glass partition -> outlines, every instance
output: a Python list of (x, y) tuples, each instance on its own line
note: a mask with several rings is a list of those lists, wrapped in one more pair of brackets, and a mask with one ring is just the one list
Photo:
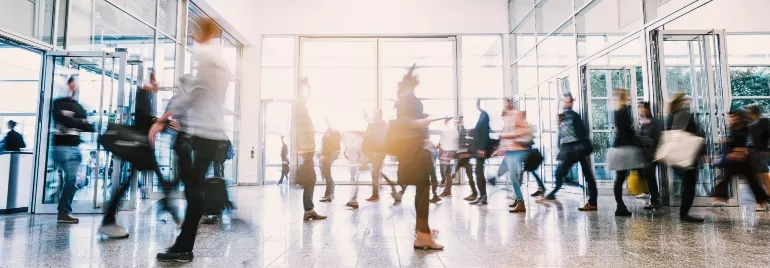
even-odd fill
[(15, 121), (18, 125), (13, 129), (22, 135), (27, 146), (23, 151), (33, 151), (34, 147), (37, 122), (37, 111), (39, 96), (39, 81), (42, 59), (41, 52), (26, 49), (14, 42), (0, 38), (0, 72), (0, 135), (1, 141), (8, 131), (7, 122), (11, 120)]

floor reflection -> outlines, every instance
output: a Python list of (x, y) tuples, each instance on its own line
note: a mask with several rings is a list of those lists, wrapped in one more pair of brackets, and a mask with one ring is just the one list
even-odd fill
[[(195, 261), (188, 266), (197, 267), (513, 267), (517, 266), (620, 267), (676, 266), (689, 267), (764, 267), (770, 260), (764, 245), (770, 238), (770, 213), (754, 212), (752, 206), (722, 209), (698, 208), (693, 212), (708, 219), (706, 224), (680, 224), (677, 208), (669, 208), (656, 212), (643, 211), (643, 201), (628, 197), (627, 201), (635, 215), (629, 218), (615, 218), (613, 197), (601, 197), (599, 213), (583, 213), (576, 210), (584, 201), (575, 194), (562, 194), (558, 202), (541, 205), (527, 198), (528, 211), (526, 215), (509, 215), (505, 190), (491, 190), (490, 206), (474, 207), (461, 199), (470, 192), (466, 185), (455, 187), (455, 196), (431, 207), (431, 226), (439, 231), (438, 239), (447, 249), (439, 252), (415, 251), (412, 247), (414, 227), (413, 188), (408, 192), (402, 205), (393, 205), (386, 197), (376, 204), (363, 201), (371, 191), (369, 187), (360, 187), (361, 208), (356, 212), (344, 207), (353, 186), (339, 186), (336, 191), (337, 200), (329, 204), (316, 202), (317, 209), (330, 217), (324, 221), (302, 222), (301, 189), (270, 186), (231, 188), (238, 207), (228, 225), (201, 225), (195, 252)], [(0, 216), (0, 262), (2, 267), (141, 267), (168, 266), (155, 262), (154, 256), (172, 244), (177, 230), (168, 216), (157, 212), (155, 204), (144, 200), (136, 212), (122, 212), (117, 220), (132, 233), (127, 240), (103, 240), (95, 233), (102, 218), (98, 215), (80, 215), (81, 223), (77, 225), (56, 225), (54, 215), (20, 215)], [(315, 196), (320, 197), (324, 187), (319, 186)]]

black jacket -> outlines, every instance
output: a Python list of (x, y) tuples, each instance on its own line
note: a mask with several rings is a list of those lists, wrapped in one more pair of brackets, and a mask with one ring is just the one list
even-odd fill
[(619, 109), (614, 112), (614, 120), (616, 133), (614, 142), (612, 147), (627, 146), (633, 144), (633, 139), (635, 135), (633, 128), (633, 124), (631, 118), (631, 114), (628, 104)]
[(52, 104), (52, 116), (55, 123), (57, 131), (53, 138), (53, 146), (77, 146), (81, 143), (80, 136), (80, 132), (95, 132), (94, 126), (87, 121), (87, 113), (83, 107), (76, 101), (69, 97), (55, 99)]
[(750, 136), (752, 143), (749, 147), (754, 150), (768, 152), (766, 151), (770, 151), (770, 148), (768, 148), (768, 143), (770, 139), (770, 121), (766, 118), (761, 118), (758, 122), (749, 125), (748, 135)]
[(489, 152), (492, 148), (492, 144), (490, 140), (489, 135), (491, 131), (490, 124), (490, 119), (488, 113), (485, 111), (481, 111), (479, 118), (476, 125), (474, 129), (474, 134), (475, 148), (478, 150), (483, 150), (487, 151), (487, 155), (489, 155)]
[(659, 119), (655, 118), (651, 118), (649, 124), (639, 126), (638, 135), (639, 139), (639, 143), (638, 145), (642, 147), (648, 157), (654, 157), (655, 151), (656, 151), (660, 141), (660, 137), (663, 130), (663, 125)]
[(7, 134), (5, 138), (3, 139), (4, 145), (4, 150), (7, 151), (19, 151), (23, 148), (26, 148), (26, 145), (24, 141), (23, 136), (14, 130), (10, 130)]
[(135, 114), (134, 126), (135, 124), (137, 130), (144, 132), (149, 132), (149, 131), (156, 119), (153, 115), (153, 109), (155, 97), (154, 98), (154, 93), (143, 90), (138, 90), (136, 96), (135, 111), (134, 116)]

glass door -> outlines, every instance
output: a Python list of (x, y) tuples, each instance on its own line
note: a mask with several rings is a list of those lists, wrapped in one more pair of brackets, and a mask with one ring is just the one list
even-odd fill
[(644, 93), (641, 82), (637, 78), (637, 72), (641, 72), (641, 66), (583, 66), (583, 74), (586, 80), (585, 89), (589, 112), (588, 121), (590, 128), (589, 134), (593, 144), (594, 150), (591, 159), (594, 173), (598, 182), (602, 185), (602, 181), (606, 182), (611, 187), (611, 183), (615, 178), (615, 173), (606, 168), (607, 149), (611, 147), (615, 137), (614, 120), (614, 111), (617, 106), (615, 98), (617, 89), (628, 89), (630, 94), (635, 94), (635, 97), (630, 97), (630, 103), (634, 119), (639, 115), (635, 104), (644, 101)]
[[(725, 116), (729, 108), (730, 82), (728, 78), (725, 34), (724, 30), (710, 30), (708, 31), (661, 31), (653, 32), (657, 47), (656, 73), (659, 78), (657, 87), (664, 100), (668, 100), (673, 93), (683, 92), (692, 99), (690, 109), (706, 139), (706, 159), (714, 159), (721, 150), (720, 140), (727, 132)], [(695, 206), (708, 206), (714, 201), (713, 190), (721, 175), (718, 169), (710, 161), (699, 166), (698, 182), (696, 190)], [(676, 206), (681, 205), (681, 180), (669, 168), (667, 184), (670, 204)], [(736, 179), (731, 186), (731, 196), (738, 196)], [(737, 202), (730, 204), (737, 206)]]
[[(261, 150), (256, 151), (261, 153), (262, 165), (262, 177), (264, 185), (275, 184), (281, 179), (283, 166), (282, 148), (285, 144), (287, 148), (287, 153), (291, 151), (292, 102), (288, 100), (262, 100), (262, 118), (261, 127), (263, 140)], [(292, 181), (291, 177), (283, 178), (283, 183), (288, 184)], [(295, 162), (290, 154), (286, 156), (290, 163)], [(289, 173), (288, 176), (294, 175)]]
[[(120, 182), (130, 179), (130, 167), (101, 148), (97, 142), (100, 134), (105, 131), (109, 122), (121, 124), (131, 122), (128, 111), (131, 107), (131, 90), (126, 88), (126, 84), (134, 84), (126, 78), (127, 56), (125, 52), (71, 52), (53, 51), (45, 54), (42, 88), (40, 127), (37, 132), (36, 152), (40, 152), (36, 158), (35, 185), (33, 189), (32, 213), (56, 213), (63, 185), (64, 169), (54, 163), (52, 138), (55, 130), (51, 114), (52, 101), (68, 94), (67, 81), (72, 76), (80, 91), (74, 97), (86, 110), (88, 115), (87, 120), (95, 125), (96, 133), (82, 133), (78, 154), (82, 160), (77, 175), (77, 189), (72, 206), (74, 213), (102, 213), (101, 206), (110, 199)], [(136, 187), (125, 198), (130, 201), (136, 201)], [(129, 209), (134, 208), (135, 202), (126, 202), (120, 209)]]

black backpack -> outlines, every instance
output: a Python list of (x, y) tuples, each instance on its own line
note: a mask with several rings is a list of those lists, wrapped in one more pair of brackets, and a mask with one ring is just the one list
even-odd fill
[(226, 186), (226, 181), (221, 178), (216, 177), (207, 179), (204, 183), (204, 215), (219, 215), (226, 209), (232, 209), (233, 207), (232, 203), (229, 199), (229, 197)]
[(153, 148), (150, 145), (147, 132), (138, 131), (135, 127), (115, 124), (109, 124), (106, 131), (100, 135), (98, 142), (107, 150), (124, 161), (131, 163), (135, 169), (142, 171), (149, 170), (156, 170), (157, 162)]

